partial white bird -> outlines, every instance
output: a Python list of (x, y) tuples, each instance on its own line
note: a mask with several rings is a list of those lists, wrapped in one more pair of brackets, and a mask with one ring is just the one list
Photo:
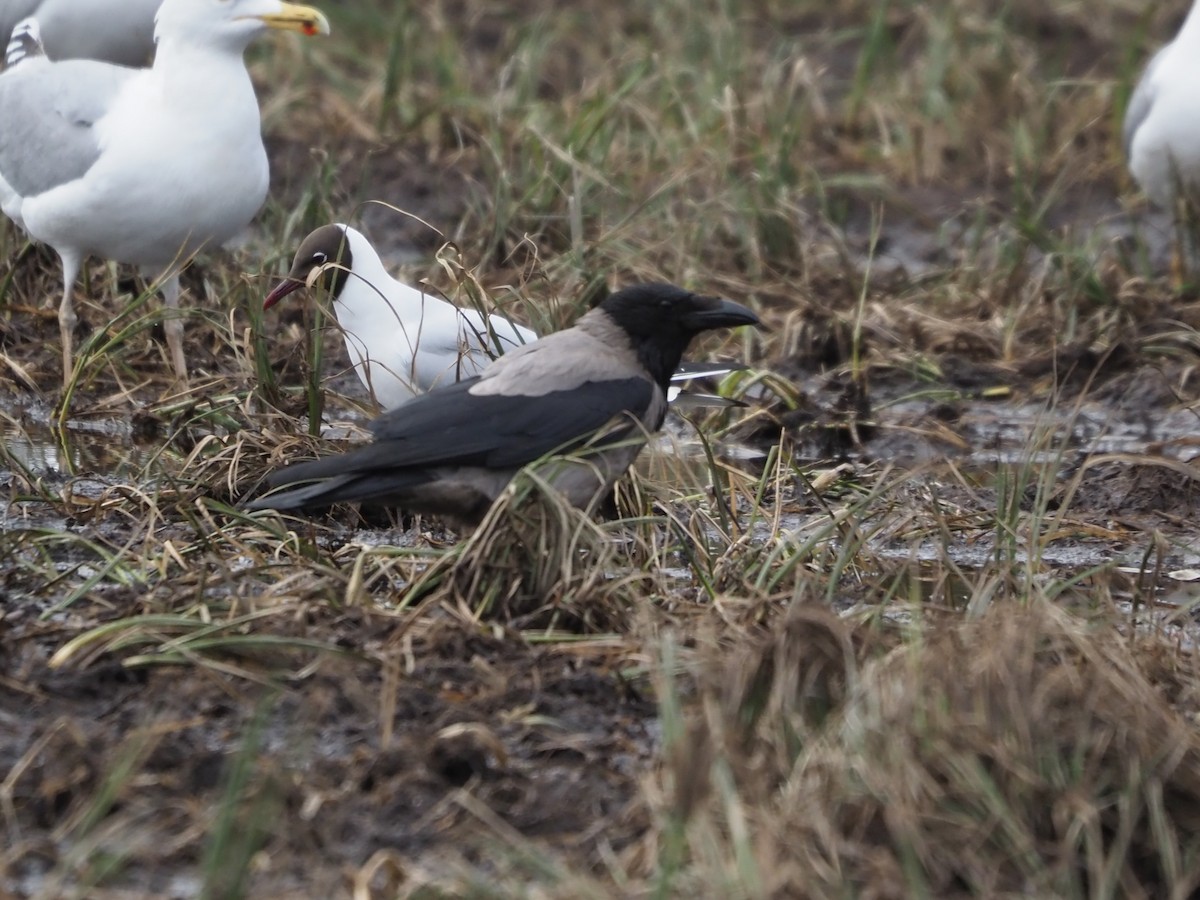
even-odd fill
[(6, 41), (21, 20), (31, 17), (36, 18), (47, 56), (52, 60), (75, 59), (93, 59), (134, 67), (149, 65), (154, 52), (154, 17), (163, 0), (0, 0), (0, 38)]
[[(316, 9), (273, 0), (164, 0), (156, 20), (157, 53), (152, 69), (132, 69), (92, 60), (51, 61), (45, 57), (27, 58), (0, 74), (0, 208), (33, 238), (53, 246), (63, 262), (64, 289), (59, 312), (65, 384), (72, 378), (73, 289), (83, 261), (89, 254), (138, 265), (148, 279), (164, 278), (161, 291), (170, 310), (179, 307), (179, 270), (201, 249), (228, 241), (247, 225), (262, 205), (268, 187), (268, 168), (257, 101), (242, 56), (247, 44), (271, 27), (314, 35), (330, 32), (326, 18)], [(171, 315), (164, 326), (176, 377), (187, 379), (180, 318)]]
[(464, 309), (391, 278), (373, 245), (357, 230), (341, 223), (316, 228), (299, 246), (289, 276), (267, 295), (263, 308), (269, 308), (294, 291), (321, 281), (333, 297), (335, 314), (356, 373), (384, 410), (389, 410), (430, 389), (477, 375), (496, 356), (537, 339), (537, 333), (494, 313), (486, 318), (475, 309)]
[[(265, 310), (295, 291), (321, 283), (334, 300), (334, 311), (356, 374), (384, 410), (393, 410), (417, 394), (479, 374), (488, 364), (502, 354), (538, 339), (538, 333), (496, 314), (485, 317), (476, 310), (462, 308), (391, 278), (372, 243), (355, 228), (341, 223), (323, 226), (310, 233), (299, 246), (288, 276), (265, 297)], [(737, 366), (686, 362), (681, 365), (671, 380), (680, 381), (725, 374)], [(731, 400), (699, 394), (685, 394), (691, 405), (731, 405)], [(668, 396), (673, 401), (681, 395), (679, 387), (671, 386)]]
[(1125, 115), (1123, 131), (1124, 146), (1130, 171), (1141, 188), (1154, 203), (1169, 208), (1173, 206), (1178, 187), (1190, 192), (1200, 188), (1200, 71), (1200, 1), (1193, 5), (1177, 37), (1158, 51), (1147, 66), (1130, 98)]

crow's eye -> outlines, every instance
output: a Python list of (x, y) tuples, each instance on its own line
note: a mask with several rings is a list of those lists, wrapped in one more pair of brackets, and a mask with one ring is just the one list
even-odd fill
[(315, 264), (320, 265), (324, 264), (327, 260), (327, 255), (323, 252), (319, 251), (314, 253), (312, 259)]

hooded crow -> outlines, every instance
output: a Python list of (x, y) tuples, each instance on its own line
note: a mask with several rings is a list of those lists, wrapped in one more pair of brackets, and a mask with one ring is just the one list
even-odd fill
[(669, 284), (645, 284), (615, 292), (570, 327), (505, 354), (478, 375), (422, 394), (372, 422), (373, 443), (358, 450), (280, 469), (269, 477), (268, 486), (287, 488), (249, 502), (248, 509), (292, 510), (326, 506), (338, 501), (365, 501), (436, 515), (458, 524), (476, 525), (521, 467), (551, 454), (576, 453), (575, 459), (549, 461), (542, 475), (575, 506), (586, 508), (626, 471), (651, 433), (660, 429), (666, 413), (669, 382), (693, 336), (712, 329), (760, 323), (753, 311), (732, 301), (698, 295)]
[[(288, 276), (265, 297), (264, 309), (270, 308), (293, 292), (320, 283), (333, 297), (334, 311), (356, 374), (384, 410), (392, 410), (423, 391), (478, 375), (494, 358), (538, 339), (538, 334), (495, 313), (486, 317), (474, 309), (464, 309), (391, 278), (370, 240), (350, 225), (329, 224), (312, 231), (300, 245)], [(687, 362), (678, 367), (672, 380), (681, 381), (729, 373), (731, 365)], [(688, 394), (693, 405), (729, 405), (729, 401), (706, 395)], [(672, 386), (669, 396), (673, 402), (681, 389)]]

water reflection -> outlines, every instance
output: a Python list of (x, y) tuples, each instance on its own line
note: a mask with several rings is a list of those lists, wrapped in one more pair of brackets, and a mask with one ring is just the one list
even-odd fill
[(122, 476), (141, 471), (152, 448), (135, 443), (133, 428), (128, 418), (112, 418), (83, 421), (69, 421), (62, 430), (52, 425), (48, 410), (30, 409), (0, 413), (0, 481), (9, 481), (14, 474), (31, 479), (50, 477), (69, 477), (89, 473)]

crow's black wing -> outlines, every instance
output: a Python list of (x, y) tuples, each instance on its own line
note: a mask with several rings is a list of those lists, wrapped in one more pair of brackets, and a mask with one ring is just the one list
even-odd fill
[[(478, 379), (472, 379), (424, 394), (376, 419), (370, 426), (376, 438), (372, 444), (343, 454), (285, 468), (273, 474), (268, 483), (277, 485), (312, 479), (416, 467), (443, 466), (518, 467), (556, 450), (573, 450), (624, 412), (640, 420), (651, 406), (658, 388), (646, 378), (632, 377), (627, 379), (586, 382), (570, 389), (532, 396), (495, 394), (479, 396), (469, 392)], [(635, 426), (631, 420), (606, 435), (604, 443), (613, 443), (626, 437)]]

